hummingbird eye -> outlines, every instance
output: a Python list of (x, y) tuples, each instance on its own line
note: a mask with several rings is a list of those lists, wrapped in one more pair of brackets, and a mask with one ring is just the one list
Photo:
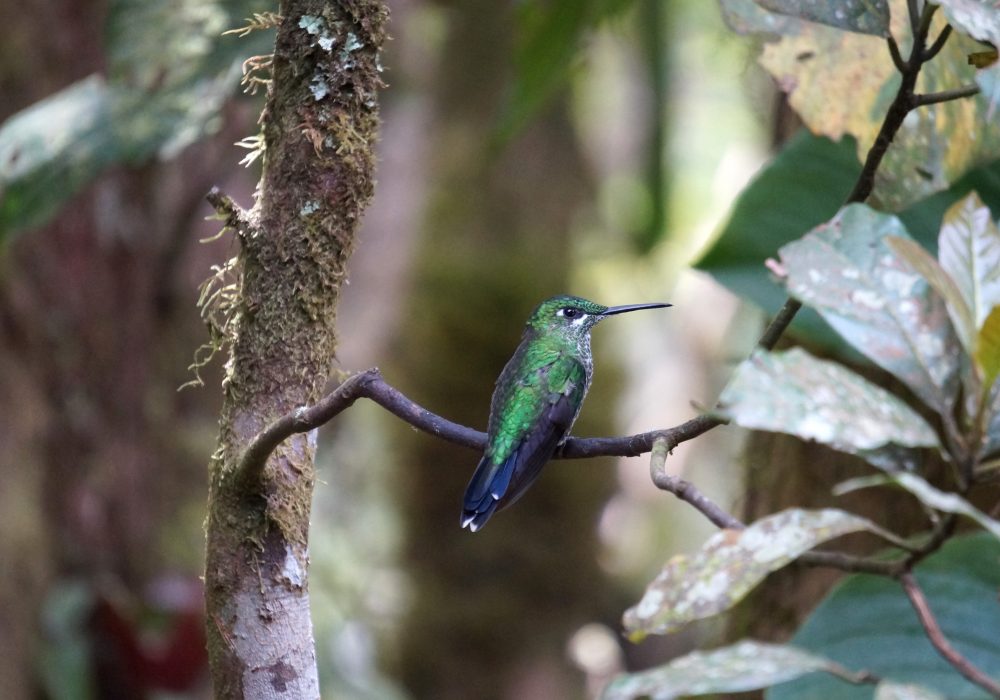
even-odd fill
[(579, 309), (572, 307), (565, 307), (559, 312), (566, 318), (573, 319), (577, 318), (583, 314)]

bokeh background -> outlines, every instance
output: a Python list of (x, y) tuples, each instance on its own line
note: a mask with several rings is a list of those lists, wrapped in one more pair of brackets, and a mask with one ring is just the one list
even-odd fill
[[(235, 143), (254, 135), (263, 97), (240, 90), (241, 61), (270, 51), (269, 32), (221, 36), (253, 13), (274, 9), (249, 1), (147, 3), (138, 0), (30, 0), (0, 7), (0, 216), (0, 696), (7, 698), (208, 698), (201, 595), (207, 461), (215, 443), (223, 357), (199, 369), (205, 385), (177, 390), (196, 376), (189, 367), (208, 335), (196, 304), (202, 282), (237, 250), (203, 198), (213, 185), (250, 207), (259, 170)], [(338, 317), (339, 368), (348, 372), (379, 365), (388, 381), (427, 408), (461, 423), (484, 428), (494, 379), (517, 343), (525, 317), (541, 298), (569, 291), (608, 304), (670, 300), (672, 310), (619, 317), (595, 330), (596, 381), (574, 433), (607, 436), (676, 425), (712, 403), (729, 368), (747, 353), (763, 318), (690, 266), (724, 220), (736, 193), (793, 126), (746, 40), (726, 30), (714, 1), (579, 3), (579, 10), (554, 14), (535, 2), (392, 0), (376, 195), (365, 219)], [(475, 536), (458, 528), (459, 499), (479, 455), (416, 432), (373, 405), (361, 402), (321, 431), (311, 542), (311, 594), (325, 698), (566, 698), (591, 696), (616, 670), (644, 666), (723, 637), (716, 623), (634, 647), (619, 636), (619, 618), (667, 556), (697, 548), (712, 528), (686, 506), (650, 485), (647, 459), (554, 462), (528, 496)], [(739, 506), (743, 476), (738, 431), (727, 428), (678, 448), (667, 463), (723, 504)], [(546, 70), (560, 43), (536, 40), (568, 34), (578, 53), (563, 73)], [(33, 151), (11, 149), (26, 132), (38, 136)]]

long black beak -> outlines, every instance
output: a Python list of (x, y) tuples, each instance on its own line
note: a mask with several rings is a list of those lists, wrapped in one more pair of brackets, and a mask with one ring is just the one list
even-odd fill
[(642, 304), (635, 304), (610, 307), (601, 314), (601, 316), (607, 316), (645, 309), (664, 308), (673, 306), (672, 304), (666, 303), (644, 303)]

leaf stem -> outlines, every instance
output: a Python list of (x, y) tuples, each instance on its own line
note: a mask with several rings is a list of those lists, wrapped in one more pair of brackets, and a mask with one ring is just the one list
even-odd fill
[(987, 675), (954, 648), (945, 636), (933, 613), (923, 592), (912, 573), (908, 571), (899, 576), (900, 582), (916, 613), (919, 620), (932, 644), (941, 656), (970, 681), (983, 688), (995, 697), (1000, 697), (1000, 682)]

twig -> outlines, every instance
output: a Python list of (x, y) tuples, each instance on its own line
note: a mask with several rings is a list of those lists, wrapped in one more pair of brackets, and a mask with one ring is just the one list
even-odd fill
[(914, 106), (921, 106), (930, 105), (976, 95), (981, 91), (978, 85), (969, 85), (958, 88), (932, 93), (914, 95), (912, 99)]
[[(385, 381), (376, 367), (352, 376), (312, 407), (302, 407), (277, 419), (254, 437), (239, 463), (238, 474), (249, 483), (258, 478), (271, 452), (285, 439), (294, 434), (307, 432), (325, 424), (360, 398), (368, 398), (414, 427), (444, 440), (481, 451), (486, 445), (486, 434), (443, 418), (415, 403)], [(559, 459), (586, 458), (598, 456), (636, 456), (650, 451), (657, 438), (663, 439), (670, 449), (705, 432), (724, 421), (704, 414), (673, 428), (626, 436), (597, 438), (568, 438), (554, 456)]]
[(908, 65), (901, 55), (898, 44), (895, 39), (895, 38), (890, 35), (887, 40), (891, 58), (896, 69), (901, 73), (905, 73), (908, 69)]
[(931, 46), (931, 47), (924, 52), (922, 56), (922, 61), (927, 62), (933, 59), (941, 50), (952, 33), (952, 25), (946, 25), (946, 26)]
[(908, 571), (898, 577), (904, 590), (917, 614), (919, 620), (932, 644), (941, 656), (960, 672), (965, 678), (988, 691), (992, 696), (1000, 698), (1000, 683), (984, 673), (954, 648), (944, 635), (930, 608), (927, 600), (912, 573)]
[(670, 475), (665, 472), (665, 464), (666, 458), (671, 449), (666, 438), (662, 436), (655, 439), (651, 450), (650, 471), (653, 483), (659, 488), (672, 493), (680, 499), (690, 504), (718, 527), (724, 529), (742, 529), (746, 526), (739, 520), (721, 508), (702, 493), (691, 483), (678, 477)]

